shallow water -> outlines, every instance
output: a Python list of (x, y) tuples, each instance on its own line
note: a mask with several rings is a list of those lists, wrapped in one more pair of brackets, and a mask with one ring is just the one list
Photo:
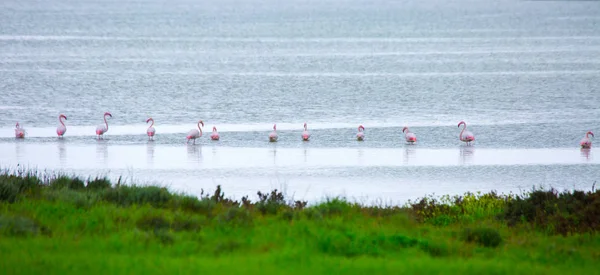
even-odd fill
[[(593, 1), (497, 1), (493, 3), (467, 0), (449, 1), (428, 0), (397, 3), (390, 1), (184, 1), (62, 1), (28, 2), (9, 0), (0, 2), (0, 167), (27, 165), (88, 175), (106, 174), (115, 179), (120, 175), (165, 184), (193, 193), (223, 185), (226, 193), (239, 197), (285, 185), (289, 192), (313, 200), (329, 195), (397, 201), (433, 194), (496, 190), (506, 192), (543, 185), (565, 188), (590, 188), (600, 175), (594, 150), (580, 151), (577, 144), (587, 130), (600, 132), (600, 28), (600, 3)], [(185, 145), (185, 135), (201, 118), (206, 124), (204, 136), (195, 146)], [(477, 139), (469, 149), (458, 142), (458, 121), (464, 120)], [(97, 141), (93, 132), (107, 110), (113, 114), (105, 140)], [(65, 140), (57, 140), (55, 132), (59, 113), (68, 115)], [(156, 121), (157, 137), (148, 143), (143, 122), (151, 115)], [(418, 145), (405, 145), (401, 129), (405, 125), (418, 135)], [(13, 128), (17, 120), (28, 131), (26, 140), (15, 140)], [(275, 144), (268, 143), (267, 136), (275, 122), (281, 139)], [(313, 136), (306, 144), (299, 138), (305, 121)], [(365, 125), (366, 140), (358, 143), (354, 138), (359, 124)], [(214, 143), (207, 138), (213, 125), (219, 129), (221, 140)]]

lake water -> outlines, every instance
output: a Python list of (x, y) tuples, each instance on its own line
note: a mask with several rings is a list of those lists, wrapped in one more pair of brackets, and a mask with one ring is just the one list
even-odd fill
[[(587, 131), (600, 132), (600, 1), (376, 1), (347, 0), (321, 1), (202, 1), (93, 1), (0, 1), (0, 168), (24, 166), (89, 176), (106, 175), (114, 179), (121, 176), (138, 183), (157, 183), (195, 194), (222, 185), (227, 196), (238, 198), (278, 187), (298, 199), (315, 200), (338, 195), (365, 202), (399, 203), (434, 193), (439, 195), (481, 191), (518, 192), (536, 186), (589, 190), (600, 177), (600, 161), (596, 149), (580, 150), (577, 144)], [(185, 134), (201, 119), (205, 122), (204, 136), (193, 145), (185, 145)], [(104, 140), (96, 140), (94, 130), (107, 110), (113, 114)], [(470, 148), (457, 140), (462, 119), (477, 138)], [(62, 141), (55, 134), (59, 113), (67, 114), (67, 133)], [(154, 117), (157, 136), (150, 143), (145, 133), (147, 117)], [(404, 144), (402, 129), (406, 125), (418, 136), (416, 145)], [(14, 126), (17, 121), (28, 131), (25, 140), (14, 139)], [(277, 143), (269, 143), (267, 136), (276, 122), (280, 138)], [(304, 121), (313, 135), (308, 143), (299, 139)], [(361, 143), (355, 140), (358, 124), (365, 125), (366, 140)], [(222, 133), (220, 142), (208, 139), (213, 125)]]

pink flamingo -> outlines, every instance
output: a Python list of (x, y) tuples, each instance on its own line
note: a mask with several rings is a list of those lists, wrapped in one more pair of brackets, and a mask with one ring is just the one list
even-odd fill
[(15, 133), (15, 137), (18, 138), (24, 138), (25, 136), (25, 129), (20, 126), (19, 122), (16, 123)]
[(108, 130), (108, 124), (106, 118), (108, 116), (110, 116), (112, 119), (112, 114), (109, 112), (105, 112), (103, 116), (105, 124), (103, 125), (101, 124), (96, 127), (96, 134), (99, 139), (104, 133), (106, 133)]
[(303, 141), (308, 141), (311, 135), (310, 134), (307, 129), (307, 125), (308, 124), (304, 123), (304, 130), (302, 134), (302, 137)]
[(467, 143), (467, 145), (470, 145), (471, 142), (475, 140), (475, 138), (472, 132), (466, 130), (466, 124), (464, 121), (460, 121), (458, 125), (459, 128), (461, 125), (465, 125), (459, 135), (459, 139), (462, 141)]
[(589, 137), (590, 134), (593, 138), (594, 136), (594, 134), (590, 131), (588, 131), (585, 135), (585, 136), (580, 142), (581, 149), (582, 148), (587, 149), (591, 148), (592, 144), (592, 142)]
[(152, 124), (147, 128), (147, 134), (149, 138), (149, 140), (153, 140), (153, 138), (155, 134), (155, 128), (153, 127), (154, 123), (155, 123), (153, 117), (152, 119), (151, 117), (147, 119), (146, 123), (150, 122), (151, 120)]
[(201, 124), (203, 128), (204, 126), (204, 124), (202, 120), (199, 120), (198, 124), (197, 125), (198, 129), (193, 129), (188, 132), (186, 138), (187, 139), (186, 143), (189, 143), (189, 140), (192, 139), (194, 140), (193, 144), (195, 144), (195, 140), (200, 137), (201, 137), (203, 133), (201, 128), (200, 126)]
[(217, 129), (214, 125), (213, 127), (211, 137), (212, 140), (219, 140), (220, 137), (218, 131), (217, 133)]
[(404, 127), (402, 131), (404, 134), (405, 132), (405, 138), (406, 142), (413, 144), (417, 141), (417, 139), (416, 135), (412, 132), (410, 131), (408, 127)]
[(359, 125), (358, 128), (358, 132), (356, 136), (358, 141), (363, 141), (364, 139), (364, 129), (365, 129), (363, 125)]
[(278, 139), (278, 135), (276, 131), (276, 124), (274, 124), (273, 129), (273, 130), (269, 135), (269, 141), (272, 142), (276, 142)]
[(63, 121), (62, 122), (63, 117), (66, 121), (67, 119), (67, 118), (64, 114), (60, 114), (59, 117), (59, 123), (62, 124), (58, 126), (56, 131), (58, 136), (61, 137), (66, 133), (66, 127)]

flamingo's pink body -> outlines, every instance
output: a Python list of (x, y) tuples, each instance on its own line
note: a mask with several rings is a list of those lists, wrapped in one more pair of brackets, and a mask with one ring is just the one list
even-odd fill
[(278, 139), (278, 135), (276, 131), (276, 124), (274, 124), (273, 129), (273, 130), (269, 135), (269, 141), (272, 142), (276, 142)]
[(216, 127), (214, 125), (213, 127), (211, 137), (212, 140), (219, 140), (220, 137)]
[(359, 125), (358, 130), (358, 132), (356, 136), (358, 141), (363, 141), (364, 139), (364, 127), (363, 125)]
[(200, 137), (201, 137), (203, 133), (200, 125), (202, 125), (203, 128), (204, 126), (204, 124), (202, 120), (200, 120), (197, 124), (197, 128), (199, 129), (193, 129), (188, 132), (186, 138), (187, 139), (186, 143), (189, 143), (189, 140), (192, 139), (194, 140), (193, 144), (195, 144), (195, 140)]
[(585, 136), (580, 142), (580, 144), (581, 148), (585, 148), (586, 149), (591, 148), (592, 144), (592, 142), (589, 136), (590, 134), (593, 138), (594, 136), (594, 134), (590, 131), (588, 131)]
[(406, 142), (410, 143), (412, 144), (416, 142), (417, 140), (416, 134), (410, 131), (408, 127), (404, 127), (402, 131), (404, 134), (405, 132), (405, 138)]
[(308, 124), (304, 123), (304, 130), (302, 134), (302, 137), (303, 141), (308, 141), (311, 135), (310, 134), (307, 129), (307, 125)]
[(25, 136), (25, 129), (20, 126), (19, 122), (16, 123), (15, 133), (15, 137), (18, 138), (24, 138)]
[(459, 135), (459, 139), (464, 142), (468, 144), (466, 145), (470, 145), (471, 142), (475, 140), (475, 138), (472, 132), (466, 130), (466, 124), (464, 121), (460, 121), (458, 125), (459, 128), (461, 125), (465, 125)]
[(110, 116), (112, 119), (112, 114), (108, 112), (105, 112), (103, 116), (104, 120), (104, 124), (101, 124), (97, 126), (96, 130), (96, 134), (98, 138), (99, 138), (105, 133), (108, 131), (108, 124), (106, 118), (108, 116)]
[(155, 134), (155, 128), (153, 127), (154, 123), (155, 123), (153, 118), (148, 118), (146, 122), (147, 123), (151, 121), (152, 123), (147, 129), (147, 134), (149, 138), (149, 139), (153, 140), (153, 138)]
[(56, 132), (59, 137), (63, 137), (63, 136), (66, 132), (66, 127), (63, 121), (62, 122), (63, 117), (66, 121), (67, 119), (67, 118), (64, 114), (60, 114), (59, 117), (59, 123), (62, 124), (58, 126)]

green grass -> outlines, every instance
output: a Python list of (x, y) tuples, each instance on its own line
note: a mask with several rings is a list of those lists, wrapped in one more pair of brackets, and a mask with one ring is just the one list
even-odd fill
[(525, 195), (467, 194), (461, 196), (436, 198), (428, 197), (400, 206), (368, 206), (350, 202), (340, 198), (331, 198), (311, 206), (301, 201), (288, 201), (280, 191), (258, 192), (255, 202), (246, 196), (239, 201), (228, 200), (218, 186), (213, 194), (203, 194), (197, 197), (174, 193), (162, 187), (114, 184), (103, 178), (85, 180), (70, 176), (20, 171), (5, 171), (0, 173), (0, 265), (3, 274), (305, 274), (562, 274), (600, 274), (600, 238), (596, 233), (600, 225), (600, 192), (563, 192), (534, 190)]

